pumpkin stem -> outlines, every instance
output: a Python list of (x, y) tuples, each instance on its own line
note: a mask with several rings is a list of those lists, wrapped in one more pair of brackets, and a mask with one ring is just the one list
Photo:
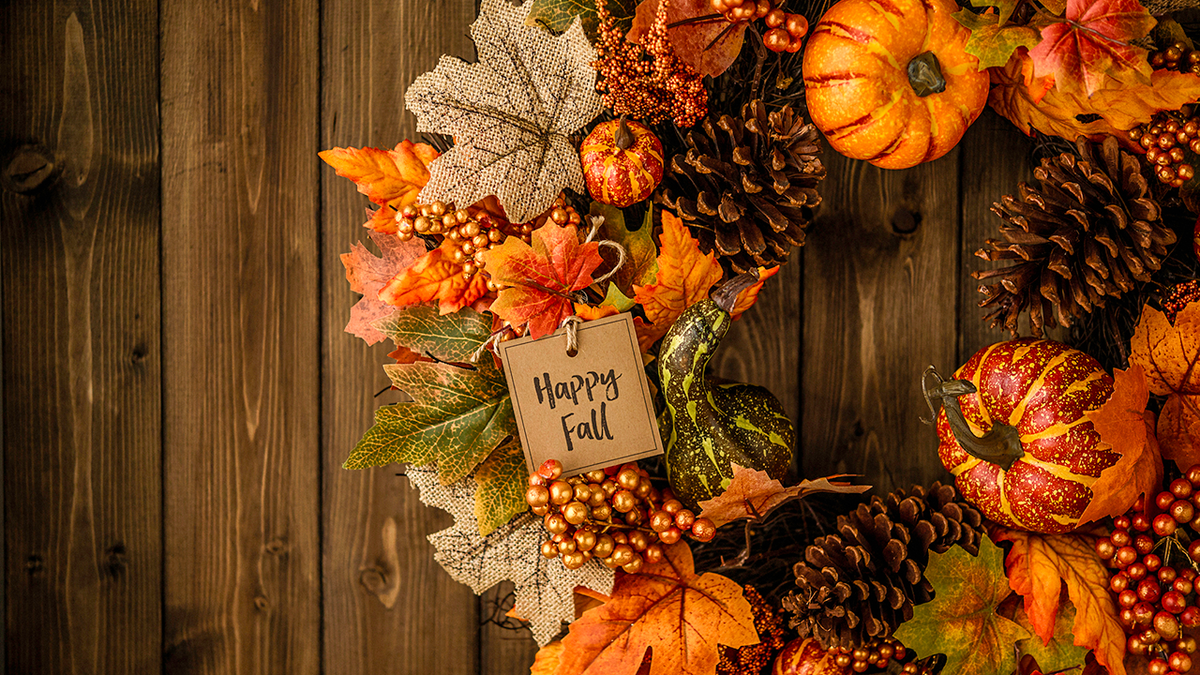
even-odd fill
[(619, 125), (614, 136), (614, 140), (617, 147), (621, 150), (626, 150), (634, 144), (635, 138), (626, 121), (626, 118), (623, 114), (619, 119)]
[(758, 282), (759, 278), (758, 269), (754, 269), (731, 278), (710, 294), (710, 298), (726, 313), (731, 313), (737, 299), (741, 292)]
[[(990, 430), (981, 437), (974, 435), (962, 412), (958, 396), (977, 393), (976, 385), (966, 380), (944, 380), (931, 365), (922, 377), (922, 386), (927, 402), (933, 410), (932, 398), (942, 398), (942, 406), (955, 439), (963, 450), (975, 458), (995, 464), (1007, 471), (1013, 463), (1025, 455), (1017, 428), (1007, 424), (995, 423)], [(925, 379), (932, 374), (938, 383), (932, 387), (925, 386)]]
[(907, 67), (907, 72), (910, 85), (919, 97), (924, 97), (932, 94), (944, 92), (946, 88), (946, 81), (941, 72), (940, 63), (935, 55), (929, 50), (911, 59)]

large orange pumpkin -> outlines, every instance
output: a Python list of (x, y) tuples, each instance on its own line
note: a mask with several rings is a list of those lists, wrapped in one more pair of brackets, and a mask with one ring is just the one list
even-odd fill
[(1088, 414), (1105, 403), (1113, 392), (1113, 380), (1092, 357), (1058, 342), (1029, 338), (996, 343), (977, 352), (955, 374), (956, 379), (925, 391), (944, 400), (936, 424), (940, 439), (939, 456), (965, 499), (975, 504), (986, 517), (1005, 526), (1045, 533), (1060, 533), (1074, 529), (1093, 496), (1091, 486), (1105, 469), (1115, 464), (1120, 457), (1101, 439)]
[(988, 97), (989, 75), (977, 70), (978, 60), (963, 50), (970, 33), (950, 15), (960, 8), (951, 0), (841, 0), (820, 19), (809, 40), (802, 65), (809, 115), (839, 153), (889, 169), (907, 168), (943, 156), (953, 147), (982, 111)]

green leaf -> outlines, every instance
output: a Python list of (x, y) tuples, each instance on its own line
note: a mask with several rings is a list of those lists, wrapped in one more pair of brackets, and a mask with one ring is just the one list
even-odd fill
[[(599, 230), (597, 239), (614, 241), (624, 247), (627, 254), (623, 265), (612, 278), (621, 292), (628, 296), (635, 295), (634, 285), (646, 285), (654, 283), (658, 269), (657, 257), (658, 251), (652, 238), (653, 226), (653, 206), (648, 207), (641, 227), (635, 231), (630, 231), (626, 225), (625, 214), (620, 208), (594, 201), (590, 208), (590, 216), (604, 216), (604, 221)], [(611, 247), (603, 246), (600, 251), (608, 266), (601, 269), (611, 269), (611, 265), (615, 264), (617, 256)]]
[(474, 477), (478, 486), (475, 495), (475, 512), (480, 535), (485, 536), (507, 523), (516, 515), (528, 509), (525, 494), (528, 476), (525, 458), (519, 443), (514, 437), (511, 442), (505, 444), (495, 450), (479, 467)]
[(621, 312), (630, 311), (637, 302), (633, 299), (624, 295), (616, 286), (616, 285), (610, 281), (606, 295), (599, 305), (601, 307), (611, 306)]
[[(1019, 0), (970, 0), (970, 4), (974, 7), (979, 8), (995, 7), (999, 25), (1002, 25), (1008, 21), (1019, 3)], [(963, 23), (962, 19), (958, 20)]]
[(1004, 25), (999, 20), (997, 14), (989, 9), (985, 14), (976, 14), (967, 9), (963, 9), (952, 15), (959, 23), (972, 31), (964, 50), (978, 59), (980, 71), (990, 67), (1004, 66), (1015, 51), (1020, 47), (1032, 48), (1038, 44), (1041, 38), (1037, 31), (1026, 26)]
[(398, 310), (391, 315), (372, 324), (374, 328), (383, 333), (399, 347), (406, 347), (422, 356), (427, 353), (440, 360), (451, 362), (468, 362), (471, 356), (490, 335), (491, 323), (489, 318), (468, 308), (443, 316), (439, 314), (437, 306), (433, 304), (419, 304)]
[[(577, 16), (581, 19), (583, 29), (590, 39), (594, 40), (598, 33), (599, 22), (595, 0), (532, 0), (533, 6), (527, 21), (528, 26), (539, 25), (557, 33), (567, 30)], [(634, 0), (607, 0), (606, 5), (607, 10), (616, 20), (616, 24), (623, 34), (631, 28), (638, 2)]]
[(491, 359), (482, 359), (474, 370), (438, 363), (420, 363), (385, 366), (385, 370), (397, 388), (408, 394), (414, 401), (386, 406), (376, 411), (376, 423), (364, 436), (344, 464), (344, 468), (355, 469), (398, 463), (423, 464), (437, 461), (440, 480), (445, 484), (461, 479), (478, 466), (506, 437), (517, 434), (511, 402), (505, 380)]
[[(1042, 673), (1051, 673), (1066, 670), (1076, 667), (1083, 668), (1088, 649), (1074, 645), (1073, 627), (1076, 614), (1075, 607), (1065, 600), (1059, 609), (1054, 628), (1054, 634), (1049, 643), (1044, 645), (1036, 635), (1015, 642), (1021, 655), (1029, 654), (1036, 660)], [(1014, 618), (1017, 624), (1033, 633), (1033, 629), (1029, 619), (1023, 608), (1018, 603)]]
[(931, 552), (925, 575), (935, 588), (935, 599), (915, 608), (913, 618), (895, 630), (895, 638), (922, 657), (943, 653), (948, 659), (941, 675), (1008, 675), (1016, 669), (1015, 642), (1032, 636), (1030, 631), (996, 613), (996, 609), (1010, 592), (1003, 562), (1004, 553), (985, 536), (981, 541), (979, 555), (973, 558), (963, 548), (956, 546), (941, 555)]

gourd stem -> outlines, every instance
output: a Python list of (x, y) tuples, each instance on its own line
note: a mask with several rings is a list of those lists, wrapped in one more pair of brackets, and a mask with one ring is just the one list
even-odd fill
[(622, 150), (626, 150), (634, 144), (635, 138), (626, 121), (626, 118), (623, 114), (619, 119), (619, 125), (615, 133), (614, 140), (617, 147)]
[(907, 66), (907, 73), (910, 85), (919, 97), (924, 97), (932, 94), (945, 92), (946, 86), (946, 81), (941, 71), (939, 59), (932, 52), (927, 51), (911, 59)]
[(941, 398), (943, 407), (948, 423), (957, 442), (964, 451), (975, 458), (995, 464), (1007, 471), (1019, 459), (1025, 455), (1017, 428), (1003, 423), (995, 423), (989, 431), (982, 436), (976, 436), (965, 419), (957, 396), (976, 393), (977, 390), (973, 383), (965, 380), (953, 380), (945, 381), (932, 369), (926, 373), (932, 373), (939, 382), (935, 387), (924, 387), (925, 396), (931, 404), (933, 398)]
[(731, 278), (709, 296), (724, 312), (731, 313), (737, 299), (741, 292), (758, 282), (759, 278), (757, 267), (747, 272)]

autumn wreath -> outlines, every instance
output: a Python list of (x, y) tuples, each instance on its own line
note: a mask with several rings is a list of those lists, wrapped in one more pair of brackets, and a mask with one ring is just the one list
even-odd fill
[[(344, 466), (353, 470), (399, 463), (424, 502), (454, 515), (454, 527), (430, 536), (440, 565), (479, 594), (506, 579), (516, 587), (509, 611), (542, 645), (532, 671), (546, 675), (944, 673), (949, 674), (1190, 672), (1200, 627), (1200, 226), (1195, 227), (1200, 149), (1200, 53), (1193, 44), (1200, 17), (1192, 0), (858, 0), (802, 3), (786, 0), (527, 0), (520, 6), (485, 0), (470, 32), (479, 56), (474, 64), (447, 57), (410, 86), (404, 100), (425, 137), (387, 149), (334, 148), (320, 156), (373, 202), (366, 224), (378, 253), (359, 244), (342, 258), (358, 301), (345, 330), (373, 344), (389, 338), (396, 346), (385, 373), (411, 400), (382, 407)], [(714, 381), (705, 368), (732, 320), (752, 305), (770, 277), (803, 240), (821, 200), (822, 145), (889, 169), (932, 161), (955, 145), (986, 104), (1037, 139), (1036, 180), (997, 200), (998, 232), (976, 254), (996, 264), (976, 272), (987, 322), (1009, 329), (1014, 339), (986, 347), (950, 375), (931, 367), (922, 379), (947, 481), (878, 496), (838, 476), (804, 479), (791, 472), (796, 430), (773, 395), (758, 386)], [(519, 340), (551, 339), (626, 314), (665, 456), (570, 472), (557, 457), (534, 463), (527, 455), (513, 388), (496, 353)]]

